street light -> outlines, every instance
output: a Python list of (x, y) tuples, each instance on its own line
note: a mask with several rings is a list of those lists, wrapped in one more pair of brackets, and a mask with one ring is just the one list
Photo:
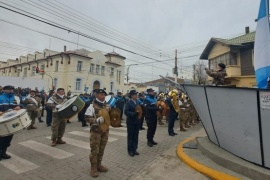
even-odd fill
[(128, 66), (127, 69), (127, 75), (126, 73), (127, 79), (127, 83), (128, 85), (129, 75), (129, 70), (130, 66), (139, 65), (137, 64), (132, 64)]
[(52, 90), (54, 90), (53, 79), (54, 78), (50, 75), (46, 74), (46, 72), (45, 71), (41, 71), (40, 74), (42, 75), (46, 75), (51, 78), (52, 82)]

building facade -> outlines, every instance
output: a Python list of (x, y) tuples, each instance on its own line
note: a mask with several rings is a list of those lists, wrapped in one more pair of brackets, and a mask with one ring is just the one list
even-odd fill
[(225, 80), (225, 84), (230, 85), (234, 85), (237, 87), (256, 87), (256, 83), (254, 67), (254, 50), (255, 32), (249, 32), (249, 28), (246, 26), (246, 34), (230, 39), (211, 38), (200, 57), (200, 59), (204, 60), (208, 60), (209, 69), (216, 69), (218, 63), (225, 63), (226, 67), (227, 76)]
[[(84, 49), (80, 49), (73, 51), (67, 51), (65, 47), (63, 52), (58, 52), (46, 49), (42, 52), (37, 52), (34, 54), (29, 54), (25, 56), (21, 56), (15, 60), (7, 60), (7, 62), (0, 62), (0, 76), (6, 76), (26, 78), (43, 79), (45, 85), (44, 90), (47, 91), (54, 88), (55, 89), (61, 87), (76, 94), (87, 92), (91, 92), (93, 89), (102, 88), (106, 89), (107, 92), (113, 92), (115, 93), (119, 91), (123, 92), (124, 88), (124, 79), (125, 63), (124, 61), (126, 58), (114, 52), (105, 54), (99, 51), (90, 52), (90, 51)], [(37, 70), (38, 67), (39, 73)]]

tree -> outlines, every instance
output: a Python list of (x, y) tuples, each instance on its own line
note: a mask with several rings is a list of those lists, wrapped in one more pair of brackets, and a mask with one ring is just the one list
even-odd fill
[(207, 76), (208, 77), (205, 71), (206, 65), (203, 61), (198, 61), (194, 64), (193, 65), (193, 79), (196, 84), (206, 84), (207, 80)]

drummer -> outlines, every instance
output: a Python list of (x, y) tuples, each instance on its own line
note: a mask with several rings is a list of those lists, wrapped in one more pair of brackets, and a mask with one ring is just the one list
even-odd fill
[(38, 118), (39, 114), (40, 111), (41, 113), (41, 99), (37, 96), (36, 95), (36, 91), (34, 90), (30, 90), (30, 94), (28, 95), (24, 101), (24, 103), (26, 107), (28, 114), (31, 119), (31, 124), (27, 129), (27, 130), (36, 129), (38, 129), (34, 126), (36, 118)]
[(89, 158), (91, 165), (91, 171), (90, 173), (92, 177), (96, 177), (98, 176), (98, 172), (96, 171), (103, 172), (107, 172), (108, 168), (102, 165), (101, 163), (106, 145), (108, 140), (109, 132), (109, 128), (106, 132), (101, 131), (100, 126), (100, 124), (104, 123), (104, 118), (102, 117), (98, 117), (98, 113), (100, 109), (106, 109), (109, 113), (110, 107), (106, 102), (104, 97), (108, 94), (103, 89), (99, 89), (95, 91), (96, 97), (92, 103), (87, 109), (85, 115), (85, 120), (90, 123), (90, 141), (91, 153), (89, 157)]
[(52, 119), (52, 123), (51, 127), (52, 133), (51, 139), (52, 141), (51, 146), (53, 147), (57, 145), (55, 144), (66, 144), (66, 142), (62, 140), (62, 138), (64, 134), (66, 126), (66, 119), (60, 117), (58, 111), (57, 113), (57, 109), (59, 109), (63, 106), (61, 105), (66, 99), (67, 101), (67, 96), (65, 96), (65, 92), (63, 88), (58, 88), (56, 94), (52, 95), (52, 97), (48, 99), (47, 103), (47, 107), (52, 109), (53, 110)]
[[(3, 89), (3, 93), (4, 94), (0, 95), (0, 116), (6, 111), (11, 109), (16, 110), (20, 110), (20, 107), (14, 96), (13, 91), (14, 87), (9, 85), (10, 86), (4, 86)], [(10, 155), (6, 154), (7, 148), (9, 147), (13, 137), (13, 135), (9, 135), (9, 136), (0, 137), (0, 160), (5, 159), (10, 159), (11, 157)]]

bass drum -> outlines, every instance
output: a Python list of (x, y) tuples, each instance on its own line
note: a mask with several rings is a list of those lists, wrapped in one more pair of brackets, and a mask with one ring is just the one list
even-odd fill
[(4, 113), (1, 117), (0, 115), (0, 136), (6, 136), (11, 135), (20, 131), (26, 128), (31, 124), (31, 120), (30, 117), (29, 117), (26, 109), (21, 109), (17, 111), (14, 110), (9, 112)]
[(116, 100), (113, 96), (109, 95), (105, 97), (105, 100), (107, 104), (110, 104), (108, 105), (112, 108), (115, 106), (116, 102)]
[(77, 96), (73, 96), (73, 97), (69, 99), (63, 103), (61, 108), (58, 109), (58, 113), (60, 117), (65, 119), (69, 119), (71, 118), (82, 110), (85, 104), (85, 103), (81, 98)]

